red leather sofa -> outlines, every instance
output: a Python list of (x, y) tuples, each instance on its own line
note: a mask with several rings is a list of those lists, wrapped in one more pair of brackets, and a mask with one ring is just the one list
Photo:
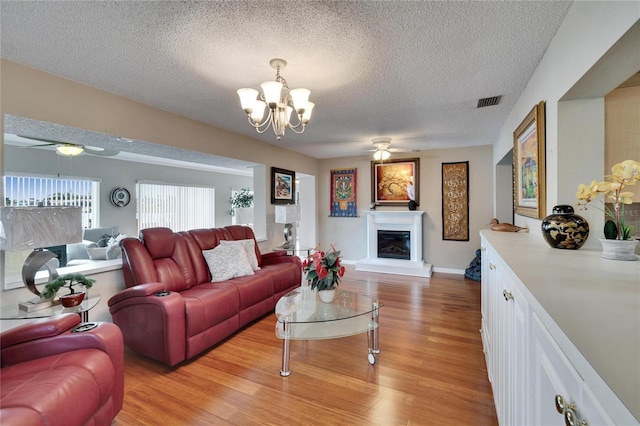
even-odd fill
[(116, 325), (107, 322), (93, 323), (80, 323), (80, 316), (74, 313), (68, 313), (34, 321), (3, 332), (0, 336), (0, 425), (62, 425), (66, 426), (83, 425), (110, 425), (122, 407), (124, 391), (124, 354), (122, 334)]
[[(249, 323), (273, 311), (279, 298), (301, 284), (301, 263), (298, 257), (286, 255), (285, 251), (260, 253), (251, 228), (242, 226), (174, 232), (168, 228), (151, 228), (140, 231), (139, 238), (127, 238), (121, 241), (125, 290), (113, 296), (108, 302), (113, 321), (121, 328), (126, 346), (141, 354), (171, 366), (193, 357), (210, 348)], [(210, 270), (202, 252), (216, 247), (224, 240), (252, 240), (259, 269), (252, 275), (236, 277), (225, 281), (211, 282)]]

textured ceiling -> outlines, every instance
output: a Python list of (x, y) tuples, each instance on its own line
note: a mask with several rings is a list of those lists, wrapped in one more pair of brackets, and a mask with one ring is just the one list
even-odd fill
[[(413, 150), (493, 144), (500, 128), (529, 79), (569, 9), (571, 2), (551, 1), (410, 1), (260, 1), (126, 2), (0, 1), (0, 55), (7, 59), (210, 124), (318, 158), (325, 158), (366, 154), (374, 137), (392, 137), (392, 147)], [(289, 65), (281, 72), (291, 87), (308, 87), (316, 107), (306, 132), (300, 136), (288, 131), (280, 142), (270, 131), (259, 136), (248, 123), (235, 93), (239, 87), (258, 87), (261, 82), (275, 78), (268, 61), (276, 56), (286, 59)], [(478, 99), (498, 95), (502, 96), (499, 105), (476, 109)]]

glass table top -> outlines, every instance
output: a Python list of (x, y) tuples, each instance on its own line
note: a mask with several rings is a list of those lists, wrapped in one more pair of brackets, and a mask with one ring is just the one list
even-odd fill
[[(308, 285), (296, 289), (288, 293), (277, 302), (275, 310), (277, 319), (276, 326), (276, 336), (281, 339), (304, 340), (327, 339), (352, 335), (366, 332), (378, 327), (377, 320), (377, 310), (384, 305), (369, 297), (343, 290), (336, 289), (334, 300), (329, 304), (321, 301), (316, 291), (312, 291)], [(289, 328), (285, 333), (285, 322)]]
[(81, 314), (88, 311), (93, 308), (99, 303), (101, 296), (99, 292), (94, 290), (89, 290), (83, 301), (78, 305), (74, 307), (66, 308), (60, 304), (46, 308), (29, 312), (20, 309), (17, 303), (10, 305), (2, 306), (0, 309), (0, 320), (25, 319), (44, 318), (63, 313), (76, 313)]

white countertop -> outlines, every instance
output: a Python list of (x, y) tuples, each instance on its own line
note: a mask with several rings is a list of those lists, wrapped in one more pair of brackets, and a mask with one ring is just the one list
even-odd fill
[[(640, 261), (617, 261), (600, 258), (600, 251), (582, 249), (576, 250), (555, 249), (548, 246), (541, 236), (525, 233), (512, 233), (484, 230), (480, 233), (490, 243), (535, 299), (532, 308), (536, 311), (546, 312), (562, 331), (555, 330), (554, 336), (562, 349), (580, 373), (581, 358), (572, 352), (578, 351), (635, 417), (640, 420)], [(555, 326), (550, 323), (546, 325), (553, 336)]]

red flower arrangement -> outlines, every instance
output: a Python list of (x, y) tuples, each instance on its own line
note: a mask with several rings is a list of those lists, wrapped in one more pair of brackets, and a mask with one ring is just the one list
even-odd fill
[(339, 285), (340, 279), (344, 275), (345, 267), (340, 262), (340, 251), (335, 249), (335, 246), (332, 245), (332, 250), (327, 253), (317, 250), (310, 256), (303, 261), (302, 266), (303, 270), (307, 275), (307, 279), (311, 284), (311, 289), (324, 290), (329, 290)]

